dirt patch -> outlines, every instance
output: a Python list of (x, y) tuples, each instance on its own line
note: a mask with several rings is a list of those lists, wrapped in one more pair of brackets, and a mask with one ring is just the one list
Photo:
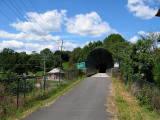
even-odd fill
[(106, 111), (113, 115), (113, 116), (112, 120), (118, 120), (118, 116), (117, 118), (118, 114), (118, 111), (116, 106), (114, 102), (115, 100), (115, 92), (113, 87), (113, 83), (111, 83), (110, 87), (109, 85), (110, 90), (110, 94), (108, 98), (107, 96), (106, 103), (107, 101), (106, 106), (107, 107)]

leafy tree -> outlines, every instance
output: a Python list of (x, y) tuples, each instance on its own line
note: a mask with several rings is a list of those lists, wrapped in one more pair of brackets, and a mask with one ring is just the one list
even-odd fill
[(154, 64), (153, 72), (154, 78), (154, 82), (159, 85), (160, 85), (160, 55), (157, 55), (159, 56), (155, 59)]
[(77, 62), (79, 62), (80, 59), (81, 49), (82, 48), (78, 47), (74, 49), (71, 53), (71, 57), (69, 63), (70, 66), (74, 66)]
[(41, 56), (42, 55), (47, 55), (51, 53), (52, 53), (50, 49), (48, 48), (46, 48), (40, 51)]
[(14, 72), (18, 74), (22, 74), (27, 72), (28, 68), (28, 66), (29, 54), (28, 56), (25, 52), (17, 53), (17, 51), (14, 55), (16, 60), (16, 63), (14, 67)]
[(153, 41), (147, 37), (143, 37), (143, 38), (138, 40), (136, 44), (132, 44), (132, 45), (129, 51), (128, 50), (128, 54), (125, 58), (123, 63), (123, 67), (126, 74), (134, 75), (138, 77), (146, 80), (150, 82), (153, 82), (153, 73), (151, 72), (153, 68), (153, 55), (152, 57), (151, 52)]
[(85, 62), (89, 53), (94, 49), (99, 47), (103, 47), (103, 43), (100, 41), (94, 42), (96, 41), (92, 42), (91, 42), (87, 45), (83, 47), (81, 53), (80, 58), (80, 62)]
[(104, 48), (105, 48), (111, 53), (113, 58), (115, 62), (117, 62), (121, 63), (123, 60), (126, 54), (126, 53), (130, 47), (130, 43), (126, 41), (125, 40), (121, 35), (117, 34), (112, 34), (110, 35), (104, 39), (103, 44), (104, 44)]
[(46, 61), (46, 69), (47, 71), (51, 70), (54, 66), (54, 59), (53, 54), (49, 48), (47, 48), (43, 49), (41, 52), (40, 50), (41, 59), (42, 59), (40, 63), (41, 63), (41, 67), (45, 66), (44, 65), (43, 59), (47, 60)]
[(1, 66), (1, 70), (2, 69), (5, 71), (9, 70), (13, 71), (14, 64), (16, 63), (16, 59), (14, 55), (14, 50), (6, 48), (4, 48), (2, 52), (0, 54), (0, 58), (1, 64), (0, 62)]

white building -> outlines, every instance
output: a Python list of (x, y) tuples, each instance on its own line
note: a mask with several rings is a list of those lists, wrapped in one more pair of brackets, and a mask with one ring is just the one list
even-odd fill
[(51, 80), (55, 80), (59, 79), (59, 72), (61, 74), (61, 78), (64, 78), (65, 74), (65, 72), (61, 70), (61, 73), (59, 68), (54, 68), (54, 69), (48, 72), (49, 76), (48, 80), (49, 79)]

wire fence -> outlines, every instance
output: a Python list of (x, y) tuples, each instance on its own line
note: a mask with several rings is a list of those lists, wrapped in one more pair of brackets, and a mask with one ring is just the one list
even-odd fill
[(154, 110), (158, 113), (160, 114), (160, 86), (159, 86), (155, 84), (139, 78), (132, 75), (125, 75), (122, 70), (121, 72), (119, 69), (112, 69), (107, 70), (107, 73), (111, 75), (113, 77), (119, 77), (121, 82), (125, 84), (130, 92), (137, 97), (140, 101), (140, 105), (151, 105), (147, 107), (149, 108), (147, 109)]
[(2, 117), (8, 114), (9, 111), (11, 115), (12, 114), (11, 112), (15, 109), (19, 109), (19, 107), (27, 105), (29, 105), (28, 102), (31, 101), (42, 99), (44, 99), (50, 97), (52, 92), (53, 93), (56, 92), (57, 89), (61, 89), (62, 86), (64, 86), (70, 82), (74, 81), (76, 78), (84, 76), (83, 75), (83, 73), (79, 70), (67, 70), (63, 76), (62, 75), (60, 81), (57, 79), (50, 79), (50, 77), (48, 76), (27, 76), (23, 77), (21, 76), (9, 79), (0, 79), (0, 116)]

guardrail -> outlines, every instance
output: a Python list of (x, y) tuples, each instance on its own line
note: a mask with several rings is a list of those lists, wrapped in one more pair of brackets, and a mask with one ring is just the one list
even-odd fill
[(97, 69), (85, 68), (83, 69), (81, 69), (86, 75), (88, 77), (97, 73)]

